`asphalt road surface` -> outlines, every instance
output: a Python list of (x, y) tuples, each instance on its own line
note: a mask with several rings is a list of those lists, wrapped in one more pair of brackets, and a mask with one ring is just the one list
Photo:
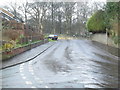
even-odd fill
[(3, 88), (108, 88), (112, 87), (113, 88), (117, 88), (118, 86), (118, 57), (113, 55), (106, 51), (92, 44), (92, 42), (88, 40), (59, 40), (51, 47), (46, 51), (34, 59), (28, 62), (15, 66), (8, 68), (2, 70)]

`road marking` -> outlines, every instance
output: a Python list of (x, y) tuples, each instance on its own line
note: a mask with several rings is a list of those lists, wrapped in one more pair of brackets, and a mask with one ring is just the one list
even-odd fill
[(24, 71), (20, 70), (21, 73)]
[(23, 68), (22, 64), (21, 66), (20, 64), (20, 68)]
[(28, 68), (32, 68), (32, 65), (28, 65)]
[(25, 68), (21, 67), (19, 69), (21, 70)]
[(21, 75), (21, 76), (25, 76), (22, 72)]
[(21, 64), (22, 67), (25, 63), (22, 63), (24, 64)]
[(29, 81), (24, 82), (29, 85), (32, 84), (32, 83), (33, 82)]
[(66, 74), (68, 72), (61, 72), (62, 75)]
[(30, 87), (33, 88), (37, 88), (34, 86)]
[(21, 69), (22, 68), (19, 69), (21, 73), (23, 72), (23, 68)]
[(21, 78), (26, 79), (26, 77), (24, 76)]
[(45, 86), (45, 88), (50, 88), (47, 86)]
[[(24, 75), (26, 74), (23, 74), (24, 66), (26, 64), (23, 64), (25, 63), (21, 64), (19, 69), (20, 73), (20, 75), (22, 76), (22, 80), (23, 78), (24, 80), (28, 78)], [(33, 69), (31, 63), (33, 62), (29, 62), (29, 66), (28, 64), (29, 70), (28, 68), (29, 72), (31, 72), (32, 75), (34, 75)], [(26, 81), (24, 82), (28, 85), (32, 85), (32, 82), (30, 81)], [(35, 86), (31, 86), (31, 88), (37, 88)]]
[(29, 66), (31, 66), (33, 65), (29, 63)]
[(31, 67), (29, 67), (29, 70), (33, 70), (33, 68)]
[[(34, 73), (33, 67), (32, 64), (31, 66), (32, 62), (33, 61), (29, 62), (28, 68), (30, 73), (31, 73), (31, 76), (32, 74), (34, 78), (37, 82), (42, 83), (44, 82), (41, 80), (40, 81), (40, 77), (39, 79)], [(30, 82), (26, 81), (26, 84), (31, 84), (33, 82), (28, 81)], [(37, 88), (33, 86), (30, 88), (34, 87), (32, 88)], [(45, 88), (48, 88), (48, 86), (45, 86)]]
[(22, 65), (26, 64), (24, 63), (20, 64)]
[(40, 80), (40, 78), (39, 78), (35, 76), (34, 75), (35, 80)]
[(20, 65), (20, 69), (23, 69), (24, 63)]
[(32, 64), (32, 61), (30, 61), (29, 64)]
[(78, 68), (82, 68), (80, 67), (75, 67)]
[(34, 75), (34, 71), (32, 67), (32, 64), (31, 66), (29, 61), (29, 73), (30, 71), (32, 75)]
[(41, 80), (37, 81), (40, 83), (43, 83), (43, 81)]
[(29, 72), (33, 72), (33, 70), (29, 70)]
[(32, 69), (32, 66), (30, 64), (28, 68), (31, 69)]
[(29, 70), (33, 70), (33, 68), (31, 67), (29, 67)]
[(34, 75), (33, 71), (31, 74)]
[(78, 80), (78, 78), (73, 78), (74, 80)]

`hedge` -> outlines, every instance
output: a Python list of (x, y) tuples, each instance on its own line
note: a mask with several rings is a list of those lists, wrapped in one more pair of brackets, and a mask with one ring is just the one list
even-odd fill
[(106, 32), (105, 18), (104, 17), (105, 12), (101, 10), (98, 11), (90, 17), (89, 21), (88, 19), (86, 26), (87, 25), (88, 32), (89, 31), (94, 33), (95, 32)]

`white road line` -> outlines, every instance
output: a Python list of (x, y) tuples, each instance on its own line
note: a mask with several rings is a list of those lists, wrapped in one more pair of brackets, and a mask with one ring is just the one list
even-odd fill
[(33, 68), (31, 67), (29, 67), (29, 70), (33, 70)]
[(21, 78), (26, 79), (26, 77), (24, 76)]
[(29, 67), (29, 70), (33, 70), (33, 68), (31, 67)]
[(45, 86), (45, 88), (50, 88), (47, 86)]
[(41, 80), (39, 79), (41, 78), (39, 78), (34, 75), (34, 78), (37, 82), (42, 83), (44, 82)]
[(41, 79), (35, 76), (35, 78), (34, 76), (35, 80), (39, 80)]
[(30, 72), (33, 72), (33, 69), (29, 69)]
[(33, 71), (31, 74), (34, 75)]
[(20, 68), (23, 68), (24, 64), (24, 63), (20, 65)]
[(29, 68), (32, 68), (32, 65), (29, 65)]
[(21, 76), (25, 76), (22, 72), (21, 75)]
[(23, 71), (23, 69), (18, 70), (22, 73)]
[[(41, 81), (40, 78), (36, 77), (34, 73), (33, 66), (31, 65), (32, 63), (32, 61), (30, 61), (28, 67), (28, 69), (31, 74), (32, 75), (33, 75), (35, 80), (40, 83), (43, 83), (42, 79)], [(30, 81), (25, 81), (26, 84), (32, 84), (32, 82)], [(37, 88), (34, 86), (30, 87), (33, 88)], [(45, 88), (50, 88), (47, 86), (45, 86)], [(26, 77), (22, 77), (25, 79), (26, 79)]]
[(32, 65), (29, 64), (29, 73), (30, 71), (32, 75), (34, 75), (34, 71), (33, 70)]
[(33, 83), (30, 81), (25, 81), (26, 84), (31, 85)]
[(26, 63), (24, 63), (19, 66), (22, 66)]
[(33, 70), (33, 68), (31, 67), (28, 68)]
[(22, 65), (26, 64), (24, 63), (20, 64)]
[(80, 67), (75, 67), (78, 68), (82, 68)]
[(77, 80), (79, 78), (74, 78), (72, 79)]
[(32, 66), (31, 62), (30, 64), (29, 62), (29, 66)]
[[(23, 72), (24, 70), (24, 65), (26, 64), (22, 63), (24, 64), (21, 64), (19, 69), (20, 73), (20, 75), (23, 77), (21, 78), (25, 80), (27, 78)], [(33, 69), (31, 63), (33, 62), (29, 62), (29, 70), (28, 68), (29, 72), (31, 72), (32, 75), (34, 75)], [(24, 82), (28, 85), (32, 85), (32, 82), (30, 81), (26, 81)], [(31, 88), (37, 88), (35, 86), (31, 86)]]
[(20, 64), (20, 68), (23, 68), (22, 64), (21, 66)]
[(20, 70), (23, 70), (25, 68), (21, 67), (20, 66)]
[(40, 83), (43, 83), (43, 81), (41, 80), (37, 81)]
[(30, 87), (33, 88), (37, 88), (34, 86)]
[(33, 62), (29, 62), (29, 66), (31, 63)]

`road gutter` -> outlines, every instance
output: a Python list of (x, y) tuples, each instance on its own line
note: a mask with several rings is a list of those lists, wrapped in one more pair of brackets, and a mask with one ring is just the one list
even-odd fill
[(49, 49), (49, 48), (53, 46), (55, 44), (53, 44), (51, 45), (41, 52), (35, 56), (25, 61), (20, 62), (12, 65), (0, 68), (0, 70), (8, 68), (19, 65), (20, 64), (28, 62), (34, 59)]

